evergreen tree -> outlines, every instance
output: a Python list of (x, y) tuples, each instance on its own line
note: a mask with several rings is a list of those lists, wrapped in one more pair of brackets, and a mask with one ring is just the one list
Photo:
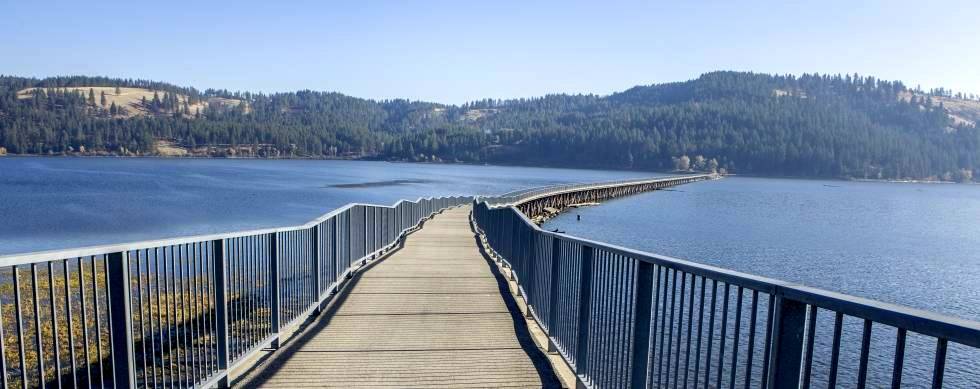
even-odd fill
[[(904, 84), (860, 75), (823, 75), (779, 76), (739, 72), (713, 72), (689, 81), (637, 87), (610, 95), (559, 95), (509, 100), (485, 99), (456, 106), (396, 99), (376, 101), (329, 93), (308, 91), (267, 94), (232, 93), (224, 90), (202, 91), (142, 80), (117, 80), (98, 77), (58, 77), (39, 79), (0, 76), (0, 146), (12, 153), (64, 152), (70, 148), (95, 152), (146, 154), (152, 152), (155, 138), (175, 139), (186, 145), (253, 145), (250, 152), (262, 156), (296, 155), (352, 158), (415, 159), (561, 166), (672, 170), (688, 155), (686, 169), (758, 174), (833, 177), (976, 179), (980, 174), (980, 133), (975, 126), (951, 121), (947, 113), (949, 89), (934, 89), (936, 102), (920, 91), (908, 90)], [(126, 116), (124, 107), (111, 104), (107, 112), (94, 114), (94, 89), (88, 86), (145, 88), (155, 92), (140, 99), (140, 110), (153, 114)], [(190, 110), (193, 101), (213, 101), (207, 105)], [(35, 91), (26, 97), (17, 92), (31, 88)]]

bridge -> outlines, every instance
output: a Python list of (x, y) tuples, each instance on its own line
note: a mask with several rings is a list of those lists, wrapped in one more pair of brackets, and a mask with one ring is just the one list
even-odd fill
[[(426, 198), (387, 206), (351, 204), (298, 226), (0, 257), (0, 275), (10, 282), (0, 285), (0, 368), (3, 387), (404, 387), (714, 387), (777, 388), (849, 385), (864, 387), (886, 369), (890, 386), (977, 387), (980, 352), (980, 323), (751, 275), (542, 230), (531, 219), (577, 203), (592, 202), (714, 178), (703, 174), (601, 183), (552, 186), (487, 197)], [(923, 339), (931, 343), (929, 363), (906, 363), (906, 355), (919, 351)], [(841, 338), (854, 324), (860, 331), (853, 353)], [(968, 365), (947, 370), (947, 361)], [(828, 366), (813, 362), (827, 354)], [(891, 352), (880, 352), (883, 338)], [(818, 334), (831, 333), (825, 343)]]

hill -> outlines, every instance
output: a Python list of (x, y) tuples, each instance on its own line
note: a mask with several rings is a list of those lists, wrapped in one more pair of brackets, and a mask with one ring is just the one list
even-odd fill
[[(96, 86), (78, 86), (59, 88), (27, 88), (17, 91), (17, 98), (23, 100), (32, 99), (36, 93), (42, 92), (46, 94), (55, 93), (76, 93), (86, 97), (90, 96), (94, 99), (89, 104), (91, 108), (101, 108), (109, 111), (113, 117), (121, 117), (128, 118), (151, 115), (156, 116), (179, 113), (188, 118), (193, 118), (195, 113), (212, 106), (225, 107), (234, 107), (242, 103), (242, 100), (217, 97), (209, 97), (205, 99), (192, 99), (187, 95), (174, 92), (172, 98), (169, 91), (162, 94), (157, 91), (145, 88)], [(164, 102), (173, 99), (172, 107), (164, 107)], [(154, 109), (154, 101), (161, 107)], [(110, 110), (112, 106), (118, 107), (115, 111)]]
[[(484, 100), (458, 105), (400, 100), (375, 101), (326, 92), (305, 91), (269, 94), (195, 89), (148, 81), (85, 77), (38, 79), (0, 76), (0, 146), (15, 154), (72, 154), (253, 156), (263, 157), (362, 158), (422, 161), (448, 161), (660, 170), (716, 169), (745, 174), (896, 179), (943, 179), (967, 181), (980, 174), (979, 100), (941, 90), (925, 91), (910, 89), (900, 82), (855, 75), (773, 75), (739, 72), (712, 72), (690, 81), (640, 86), (610, 95), (550, 95), (534, 99)], [(102, 92), (118, 109), (114, 114), (101, 103)]]

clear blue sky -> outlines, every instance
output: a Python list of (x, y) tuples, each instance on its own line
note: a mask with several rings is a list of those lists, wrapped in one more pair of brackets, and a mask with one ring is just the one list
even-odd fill
[(0, 4), (0, 74), (35, 76), (78, 74), (153, 79), (201, 88), (260, 91), (327, 90), (368, 98), (400, 97), (454, 103), (481, 98), (527, 97), (560, 92), (605, 94), (637, 85), (690, 79), (711, 70), (748, 70), (771, 73), (860, 73), (931, 88), (941, 86), (980, 94), (980, 1), (822, 1), (817, 4), (791, 4), (787, 1), (737, 4), (730, 1), (702, 2), (662, 2), (402, 1), (297, 2), (255, 1), (71, 1), (59, 2), (4, 0)]

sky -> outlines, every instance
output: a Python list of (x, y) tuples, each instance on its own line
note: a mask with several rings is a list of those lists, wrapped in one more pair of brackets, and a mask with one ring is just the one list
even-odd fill
[(150, 79), (186, 86), (260, 92), (322, 90), (375, 99), (402, 98), (457, 104), (477, 99), (531, 97), (554, 93), (584, 93), (607, 94), (639, 85), (688, 80), (713, 70), (735, 70), (785, 74), (818, 73), (856, 73), (905, 82), (908, 86), (939, 87), (980, 94), (980, 1), (822, 1), (817, 4), (792, 1), (750, 2), (722, 1), (588, 1), (310, 1), (67, 1), (63, 2), (0, 0), (0, 74), (24, 76), (87, 75)]

